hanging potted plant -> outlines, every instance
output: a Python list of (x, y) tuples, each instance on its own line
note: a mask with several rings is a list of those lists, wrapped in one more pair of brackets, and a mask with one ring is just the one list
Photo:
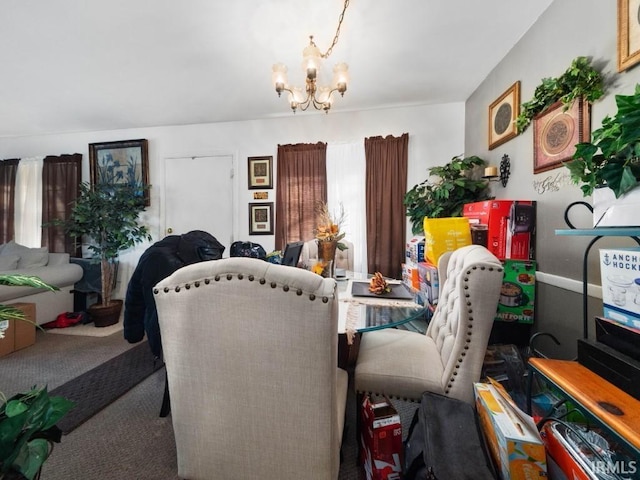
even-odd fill
[[(602, 126), (592, 132), (592, 141), (576, 144), (576, 151), (571, 160), (565, 164), (569, 170), (572, 181), (580, 186), (584, 196), (593, 195), (594, 217), (594, 226), (638, 226), (637, 210), (640, 206), (640, 190), (636, 188), (639, 184), (640, 174), (640, 83), (632, 95), (615, 95), (617, 111), (613, 117), (607, 115), (602, 121)], [(631, 216), (627, 218), (621, 217), (626, 210)]]
[[(476, 167), (484, 166), (487, 162), (476, 156), (465, 157), (457, 156), (443, 166), (429, 168), (429, 178), (421, 183), (416, 185), (405, 194), (404, 201), (406, 208), (406, 214), (411, 222), (413, 234), (421, 234), (423, 230), (423, 224), (424, 218), (461, 217), (464, 203), (469, 203), (491, 199), (490, 191), (487, 180), (474, 178), (473, 172)], [(432, 180), (433, 175), (439, 177), (439, 180)]]
[(100, 302), (89, 307), (88, 312), (95, 325), (101, 327), (111, 325), (118, 322), (122, 306), (122, 299), (111, 299), (117, 274), (117, 263), (120, 252), (146, 240), (152, 240), (147, 227), (139, 224), (139, 215), (144, 209), (144, 196), (140, 194), (140, 187), (123, 184), (110, 185), (104, 184), (91, 185), (83, 181), (80, 187), (80, 195), (76, 200), (69, 218), (63, 225), (67, 234), (77, 238), (85, 237), (88, 244), (88, 250), (93, 254), (92, 261), (101, 265), (101, 293)]

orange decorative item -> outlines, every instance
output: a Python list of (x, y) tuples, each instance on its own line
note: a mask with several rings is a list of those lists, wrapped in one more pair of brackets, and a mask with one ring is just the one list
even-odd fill
[(346, 234), (340, 230), (345, 219), (345, 214), (342, 205), (340, 205), (340, 211), (339, 215), (335, 216), (330, 213), (327, 204), (323, 203), (319, 203), (317, 208), (318, 218), (317, 227), (315, 231), (316, 240), (318, 247), (318, 258), (324, 262), (328, 268), (328, 274), (322, 276), (333, 277), (334, 275), (336, 249), (343, 250), (347, 247), (341, 241)]
[(380, 272), (375, 272), (374, 276), (370, 279), (369, 291), (377, 295), (380, 295), (391, 292), (391, 289), (386, 281)]

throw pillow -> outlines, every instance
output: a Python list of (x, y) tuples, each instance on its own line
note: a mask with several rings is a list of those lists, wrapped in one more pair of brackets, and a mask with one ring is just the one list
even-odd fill
[(4, 246), (0, 256), (9, 255), (18, 255), (20, 258), (17, 268), (19, 269), (46, 266), (48, 262), (48, 247), (30, 248), (19, 244), (12, 240)]
[(19, 255), (0, 255), (0, 271), (4, 271), (13, 270), (17, 269), (17, 266), (20, 259)]

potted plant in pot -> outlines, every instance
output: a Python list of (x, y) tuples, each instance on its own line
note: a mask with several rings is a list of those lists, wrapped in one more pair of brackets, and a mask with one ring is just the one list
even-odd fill
[[(477, 156), (464, 157), (456, 156), (448, 163), (443, 166), (433, 167), (429, 169), (430, 178), (416, 185), (405, 194), (404, 201), (406, 208), (406, 214), (411, 221), (413, 234), (420, 234), (423, 230), (423, 222), (425, 217), (430, 218), (457, 217), (461, 216), (464, 204), (493, 198), (486, 180), (474, 178), (473, 171), (478, 167), (484, 166), (486, 162)], [(431, 176), (437, 176), (441, 178), (435, 181), (431, 180)]]
[(617, 111), (613, 117), (607, 115), (602, 121), (602, 126), (592, 132), (592, 141), (576, 144), (576, 151), (571, 160), (565, 164), (569, 170), (572, 181), (580, 186), (584, 196), (594, 195), (594, 223), (598, 226), (617, 226), (601, 220), (605, 214), (603, 204), (612, 204), (615, 198), (622, 204), (635, 204), (635, 211), (640, 205), (640, 196), (636, 202), (632, 198), (634, 189), (639, 185), (640, 173), (640, 83), (632, 95), (615, 95)]
[(112, 325), (118, 322), (123, 303), (121, 299), (115, 300), (112, 297), (116, 276), (116, 269), (119, 253), (145, 240), (150, 241), (151, 237), (146, 226), (139, 224), (139, 215), (144, 209), (144, 198), (140, 193), (139, 187), (126, 184), (109, 185), (105, 184), (90, 185), (84, 181), (80, 187), (80, 194), (76, 201), (68, 220), (63, 223), (66, 233), (77, 238), (85, 237), (89, 243), (88, 248), (93, 255), (92, 261), (101, 264), (101, 291), (100, 302), (89, 307), (88, 312), (97, 327)]
[[(0, 480), (19, 479), (32, 480), (39, 477), (40, 468), (52, 452), (53, 442), (60, 443), (62, 431), (55, 425), (75, 404), (63, 397), (49, 396), (46, 387), (40, 388), (34, 387), (27, 392), (18, 394), (7, 400), (0, 392)], [(54, 291), (59, 289), (46, 283), (37, 277), (14, 274), (0, 275), (0, 285), (17, 286), (29, 286)], [(25, 316), (23, 311), (11, 305), (0, 304), (0, 322), (9, 320), (30, 322)], [(5, 329), (0, 328), (0, 338), (4, 337)]]

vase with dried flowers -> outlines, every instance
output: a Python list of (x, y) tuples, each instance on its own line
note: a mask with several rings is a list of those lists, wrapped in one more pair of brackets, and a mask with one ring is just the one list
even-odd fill
[(347, 248), (345, 244), (340, 241), (344, 238), (345, 234), (342, 230), (346, 217), (343, 205), (341, 203), (337, 214), (333, 214), (329, 209), (326, 203), (320, 202), (317, 207), (317, 227), (315, 231), (316, 242), (318, 247), (318, 258), (325, 264), (322, 266), (323, 272), (328, 269), (326, 276), (333, 277), (335, 268), (335, 257), (336, 249), (343, 251)]

